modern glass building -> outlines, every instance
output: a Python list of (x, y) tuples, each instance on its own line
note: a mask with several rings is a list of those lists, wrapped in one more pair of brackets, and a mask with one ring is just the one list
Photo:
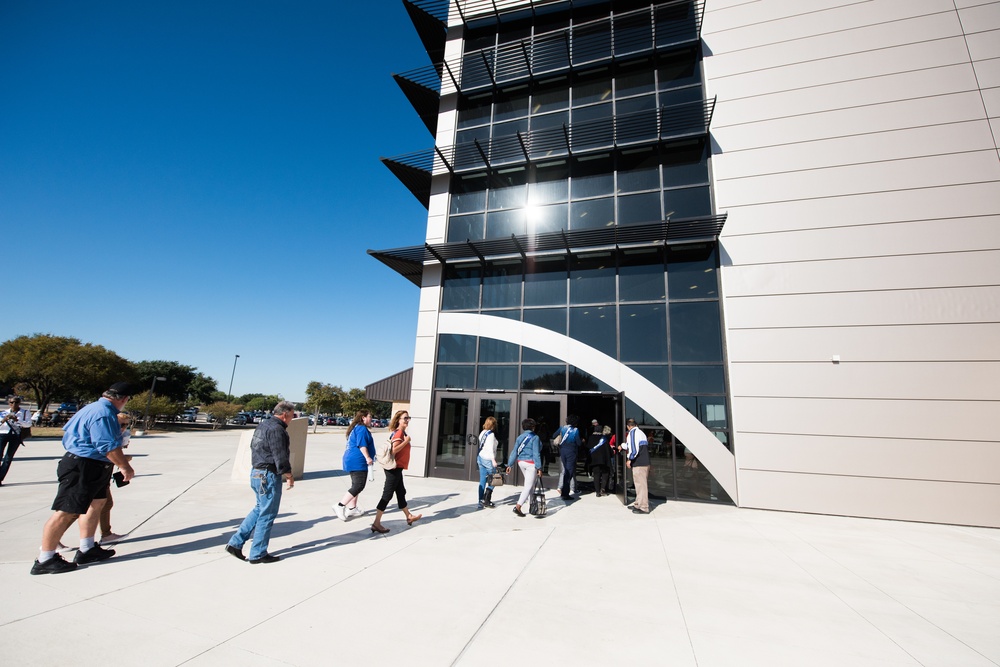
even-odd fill
[(635, 417), (652, 441), (651, 495), (766, 508), (1000, 526), (1000, 450), (992, 424), (1000, 413), (1000, 167), (996, 138), (1000, 83), (1000, 2), (923, 0), (919, 3), (762, 0), (758, 2), (538, 0), (403, 0), (432, 64), (395, 77), (433, 137), (427, 150), (382, 160), (429, 210), (424, 245), (369, 252), (421, 288), (411, 393), (412, 430), (427, 445), (413, 473), (476, 480), (474, 437), (487, 415), (498, 417), (502, 448), (510, 445), (524, 416), (537, 419), (543, 436), (572, 414), (612, 426), (622, 438), (625, 417)]

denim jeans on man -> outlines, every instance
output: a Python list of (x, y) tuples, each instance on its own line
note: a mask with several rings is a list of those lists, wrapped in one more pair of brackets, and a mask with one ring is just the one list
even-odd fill
[(571, 491), (571, 481), (575, 481), (577, 455), (578, 451), (575, 443), (570, 446), (560, 446), (560, 457), (565, 473), (562, 480), (561, 493), (562, 498), (570, 495)]
[(256, 506), (246, 517), (238, 530), (230, 540), (229, 545), (239, 549), (252, 537), (252, 545), (249, 555), (249, 560), (256, 560), (266, 554), (272, 526), (278, 513), (282, 492), (282, 478), (277, 473), (260, 469), (252, 469), (249, 482), (257, 497)]
[(487, 486), (486, 482), (489, 475), (496, 471), (496, 469), (493, 465), (492, 460), (486, 459), (477, 456), (477, 461), (479, 468), (479, 502), (483, 503), (484, 493)]

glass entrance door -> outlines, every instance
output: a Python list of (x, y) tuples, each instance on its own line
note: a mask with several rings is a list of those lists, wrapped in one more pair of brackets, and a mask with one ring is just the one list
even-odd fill
[(470, 434), (470, 409), (471, 397), (463, 394), (438, 394), (434, 425), (434, 441), (431, 456), (431, 468), (433, 476), (455, 479), (466, 479), (468, 474), (468, 438)]
[(501, 466), (509, 450), (513, 398), (504, 395), (455, 393), (438, 393), (435, 417), (434, 445), (431, 458), (431, 475), (438, 477), (478, 481), (479, 473), (477, 458), (480, 445), (478, 437), (485, 419), (493, 415), (498, 424), (494, 434), (498, 440), (497, 461)]

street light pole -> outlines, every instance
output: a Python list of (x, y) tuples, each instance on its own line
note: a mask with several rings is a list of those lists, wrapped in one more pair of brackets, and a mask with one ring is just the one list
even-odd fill
[(157, 381), (166, 381), (166, 377), (154, 376), (149, 395), (148, 396), (143, 419), (143, 434), (145, 434), (145, 430), (147, 427), (147, 423), (150, 406), (155, 387)]
[(235, 355), (234, 363), (228, 395), (230, 402), (232, 401), (232, 388), (237, 362), (240, 356), (239, 353)]

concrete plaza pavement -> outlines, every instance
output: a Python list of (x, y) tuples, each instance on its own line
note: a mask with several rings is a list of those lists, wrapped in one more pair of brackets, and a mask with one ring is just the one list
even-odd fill
[[(407, 477), (409, 504), (425, 518), (409, 528), (393, 503), (386, 515), (387, 536), (373, 536), (369, 528), (382, 484), (381, 474), (360, 496), (367, 515), (341, 523), (330, 509), (349, 484), (340, 467), (344, 429), (309, 436), (304, 478), (285, 494), (270, 546), (282, 561), (253, 567), (224, 553), (224, 544), (254, 503), (248, 482), (230, 479), (240, 431), (153, 434), (131, 441), (137, 476), (131, 485), (114, 491), (113, 529), (129, 535), (112, 559), (60, 575), (29, 576), (56, 487), (55, 465), (63, 450), (58, 440), (33, 440), (20, 451), (0, 492), (0, 662), (5, 665), (466, 665), (542, 663), (550, 666), (615, 665), (975, 666), (1000, 664), (1000, 530), (761, 511), (686, 502), (659, 503), (648, 517), (633, 515), (614, 497), (586, 496), (567, 506), (551, 492), (548, 516), (519, 518), (510, 511), (516, 487), (498, 488), (499, 508), (477, 511), (475, 483)], [(79, 543), (75, 525), (62, 540), (72, 548)]]

